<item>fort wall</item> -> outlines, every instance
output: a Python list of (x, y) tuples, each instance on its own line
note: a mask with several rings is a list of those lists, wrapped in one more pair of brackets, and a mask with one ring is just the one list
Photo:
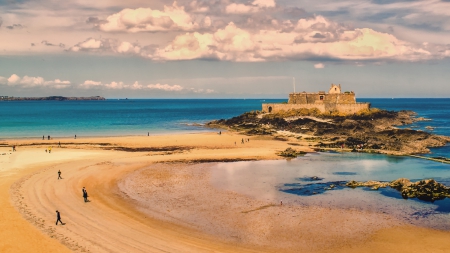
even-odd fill
[(323, 113), (339, 112), (345, 114), (355, 114), (362, 110), (366, 110), (370, 109), (370, 103), (356, 103), (351, 104), (340, 104), (342, 103), (336, 104), (321, 103), (309, 104), (277, 104), (279, 103), (262, 104), (262, 111), (266, 113), (274, 113), (282, 111), (287, 111), (293, 109), (300, 109), (304, 108), (309, 109), (317, 108), (319, 110)]
[(323, 103), (346, 104), (352, 104), (356, 103), (355, 93), (353, 93), (327, 94), (325, 92), (313, 93), (309, 93), (303, 92), (301, 93), (293, 93), (289, 94), (288, 104), (316, 104)]

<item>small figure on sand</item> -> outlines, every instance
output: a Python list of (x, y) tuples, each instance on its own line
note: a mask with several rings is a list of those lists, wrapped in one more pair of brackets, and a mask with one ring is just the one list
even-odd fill
[(12, 147), (12, 151), (15, 152), (16, 150), (16, 146), (14, 144)]
[(46, 154), (47, 153), (47, 149), (45, 149)]
[(61, 176), (61, 171), (59, 169), (58, 172), (58, 180), (63, 178)]
[(46, 139), (45, 138), (43, 134), (42, 140)]
[(51, 153), (51, 147), (48, 148), (48, 153)]
[(64, 225), (66, 224), (62, 222), (61, 219), (60, 213), (57, 209), (56, 211), (56, 214), (57, 218), (56, 225), (58, 225), (58, 221), (62, 224), (60, 225)]
[(76, 133), (74, 137), (76, 139), (77, 138)]
[(244, 144), (244, 139), (242, 137), (241, 144)]
[(148, 131), (148, 135), (149, 137), (149, 133)]
[(48, 135), (48, 140), (50, 140), (50, 135)]
[(88, 196), (87, 192), (84, 186), (82, 190), (83, 194), (84, 202), (89, 202), (88, 198), (87, 200)]
[(58, 147), (61, 147), (61, 144), (59, 140), (58, 145)]

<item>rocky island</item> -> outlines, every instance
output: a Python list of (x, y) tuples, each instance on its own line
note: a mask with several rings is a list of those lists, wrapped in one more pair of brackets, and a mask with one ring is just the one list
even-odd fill
[(230, 119), (223, 119), (210, 122), (206, 126), (217, 128), (223, 128), (243, 133), (247, 135), (260, 135), (273, 136), (276, 140), (289, 141), (293, 144), (298, 140), (309, 141), (310, 146), (318, 150), (338, 150), (359, 152), (380, 153), (396, 155), (408, 155), (430, 153), (429, 147), (438, 147), (446, 145), (450, 141), (450, 137), (432, 134), (424, 131), (405, 128), (399, 128), (399, 126), (408, 125), (416, 121), (429, 120), (419, 117), (413, 111), (388, 111), (370, 107), (370, 103), (357, 103), (354, 92), (341, 92), (341, 86), (332, 84), (328, 93), (321, 91), (317, 93), (290, 93), (288, 103), (270, 104), (262, 104), (262, 111), (252, 111)]
[(4, 96), (0, 96), (0, 101), (49, 101), (47, 100), (56, 101), (65, 101), (80, 100), (84, 101), (97, 100), (106, 100), (105, 98), (100, 96), (80, 97), (70, 97), (58, 96), (38, 97), (16, 97)]

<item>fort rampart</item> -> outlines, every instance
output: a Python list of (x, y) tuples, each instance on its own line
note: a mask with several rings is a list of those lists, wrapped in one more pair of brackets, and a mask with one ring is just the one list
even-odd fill
[(288, 111), (294, 109), (311, 109), (316, 108), (323, 113), (331, 113), (338, 112), (342, 114), (354, 114), (360, 111), (370, 109), (370, 103), (357, 103), (354, 91), (341, 92), (341, 86), (340, 85), (331, 84), (331, 87), (328, 93), (324, 91), (320, 91), (316, 93), (306, 93), (308, 92), (293, 93), (289, 94), (289, 99), (287, 104), (262, 104), (262, 111), (268, 113), (284, 111)]
[(286, 104), (273, 103), (269, 104), (262, 104), (262, 111), (268, 113), (274, 113), (282, 111), (287, 111), (293, 109), (300, 109), (304, 108), (309, 109), (317, 108), (319, 110), (323, 113), (331, 113), (336, 111), (340, 113), (347, 114), (354, 114), (360, 112), (358, 111), (366, 110), (370, 108), (370, 103), (365, 103), (343, 104), (323, 104), (325, 103), (319, 104)]

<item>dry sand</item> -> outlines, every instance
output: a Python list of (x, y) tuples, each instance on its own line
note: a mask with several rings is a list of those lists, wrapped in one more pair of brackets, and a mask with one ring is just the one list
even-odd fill
[[(240, 143), (240, 139), (249, 137), (226, 132), (221, 135), (210, 133), (161, 136), (147, 136), (47, 140), (9, 140), (1, 142), (17, 146), (17, 152), (9, 152), (10, 148), (0, 148), (0, 191), (1, 197), (0, 252), (240, 252), (450, 252), (450, 232), (414, 227), (400, 222), (384, 214), (310, 206), (282, 205), (253, 199), (234, 192), (219, 190), (209, 184), (210, 165), (192, 164), (192, 161), (223, 161), (265, 159), (278, 159), (275, 153), (288, 147), (290, 142), (251, 137), (250, 142)], [(55, 210), (59, 210), (66, 225), (55, 226)], [(81, 189), (84, 185), (87, 189), (91, 203), (83, 203)], [(308, 143), (301, 143), (293, 148), (309, 150)], [(62, 180), (57, 179), (57, 170), (62, 170)], [(51, 155), (43, 150), (53, 145)], [(143, 152), (125, 152), (133, 149), (139, 149)], [(57, 142), (61, 141), (62, 147), (58, 148)]]

